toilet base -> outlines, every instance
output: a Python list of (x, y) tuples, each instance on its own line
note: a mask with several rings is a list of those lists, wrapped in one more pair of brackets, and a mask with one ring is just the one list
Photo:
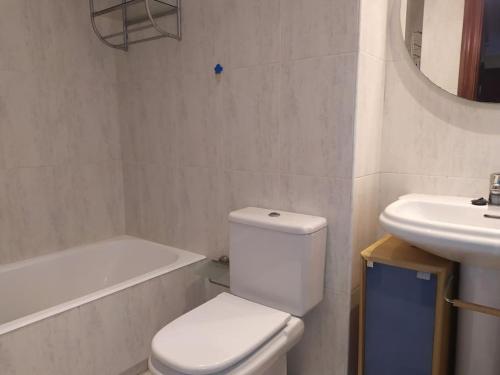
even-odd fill
[(287, 364), (286, 355), (282, 355), (276, 362), (276, 363), (262, 373), (262, 375), (287, 375)]
[[(268, 368), (264, 368), (259, 371), (255, 372), (239, 372), (242, 371), (236, 368), (213, 375), (266, 375), (287, 375), (287, 363), (286, 354), (281, 356)], [(186, 375), (164, 367), (157, 363), (153, 363), (152, 359), (150, 357), (149, 362), (149, 368), (150, 372), (154, 375)]]

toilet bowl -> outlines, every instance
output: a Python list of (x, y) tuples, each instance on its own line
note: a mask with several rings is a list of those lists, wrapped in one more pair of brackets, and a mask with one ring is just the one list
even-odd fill
[(286, 353), (301, 339), (304, 329), (303, 321), (283, 312), (257, 304), (227, 293), (222, 294), (179, 318), (159, 331), (153, 340), (149, 368), (154, 375), (206, 375), (210, 374), (253, 375), (286, 375)]
[(326, 219), (318, 217), (251, 207), (230, 213), (230, 273), (231, 293), (223, 293), (180, 317), (162, 328), (153, 338), (151, 355), (149, 359), (149, 369), (155, 375), (287, 375), (286, 355), (288, 351), (301, 340), (304, 330), (304, 324), (300, 318), (321, 301), (323, 297), (324, 265), (326, 242)]

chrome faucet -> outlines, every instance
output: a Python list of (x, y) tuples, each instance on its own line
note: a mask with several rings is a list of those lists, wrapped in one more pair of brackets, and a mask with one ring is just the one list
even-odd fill
[(492, 173), (490, 177), (490, 184), (489, 203), (491, 205), (500, 206), (500, 173)]

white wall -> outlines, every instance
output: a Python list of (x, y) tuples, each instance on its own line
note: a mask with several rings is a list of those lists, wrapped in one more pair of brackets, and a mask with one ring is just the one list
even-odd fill
[(422, 46), (421, 57), (421, 71), (433, 82), (450, 93), (457, 94), (458, 88), (461, 49), (464, 13), (464, 8), (465, 4), (464, 0), (425, 0), (423, 24)]

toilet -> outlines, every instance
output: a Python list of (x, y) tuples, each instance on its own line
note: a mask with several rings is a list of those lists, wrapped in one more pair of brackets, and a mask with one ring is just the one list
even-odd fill
[(152, 342), (152, 353), (149, 360), (149, 370), (156, 375), (287, 375), (286, 357), (288, 351), (301, 340), (305, 327), (301, 318), (322, 300), (323, 294), (327, 222), (324, 218), (262, 208), (248, 207), (229, 214), (230, 254), (230, 293), (223, 293), (168, 324), (155, 335)]

